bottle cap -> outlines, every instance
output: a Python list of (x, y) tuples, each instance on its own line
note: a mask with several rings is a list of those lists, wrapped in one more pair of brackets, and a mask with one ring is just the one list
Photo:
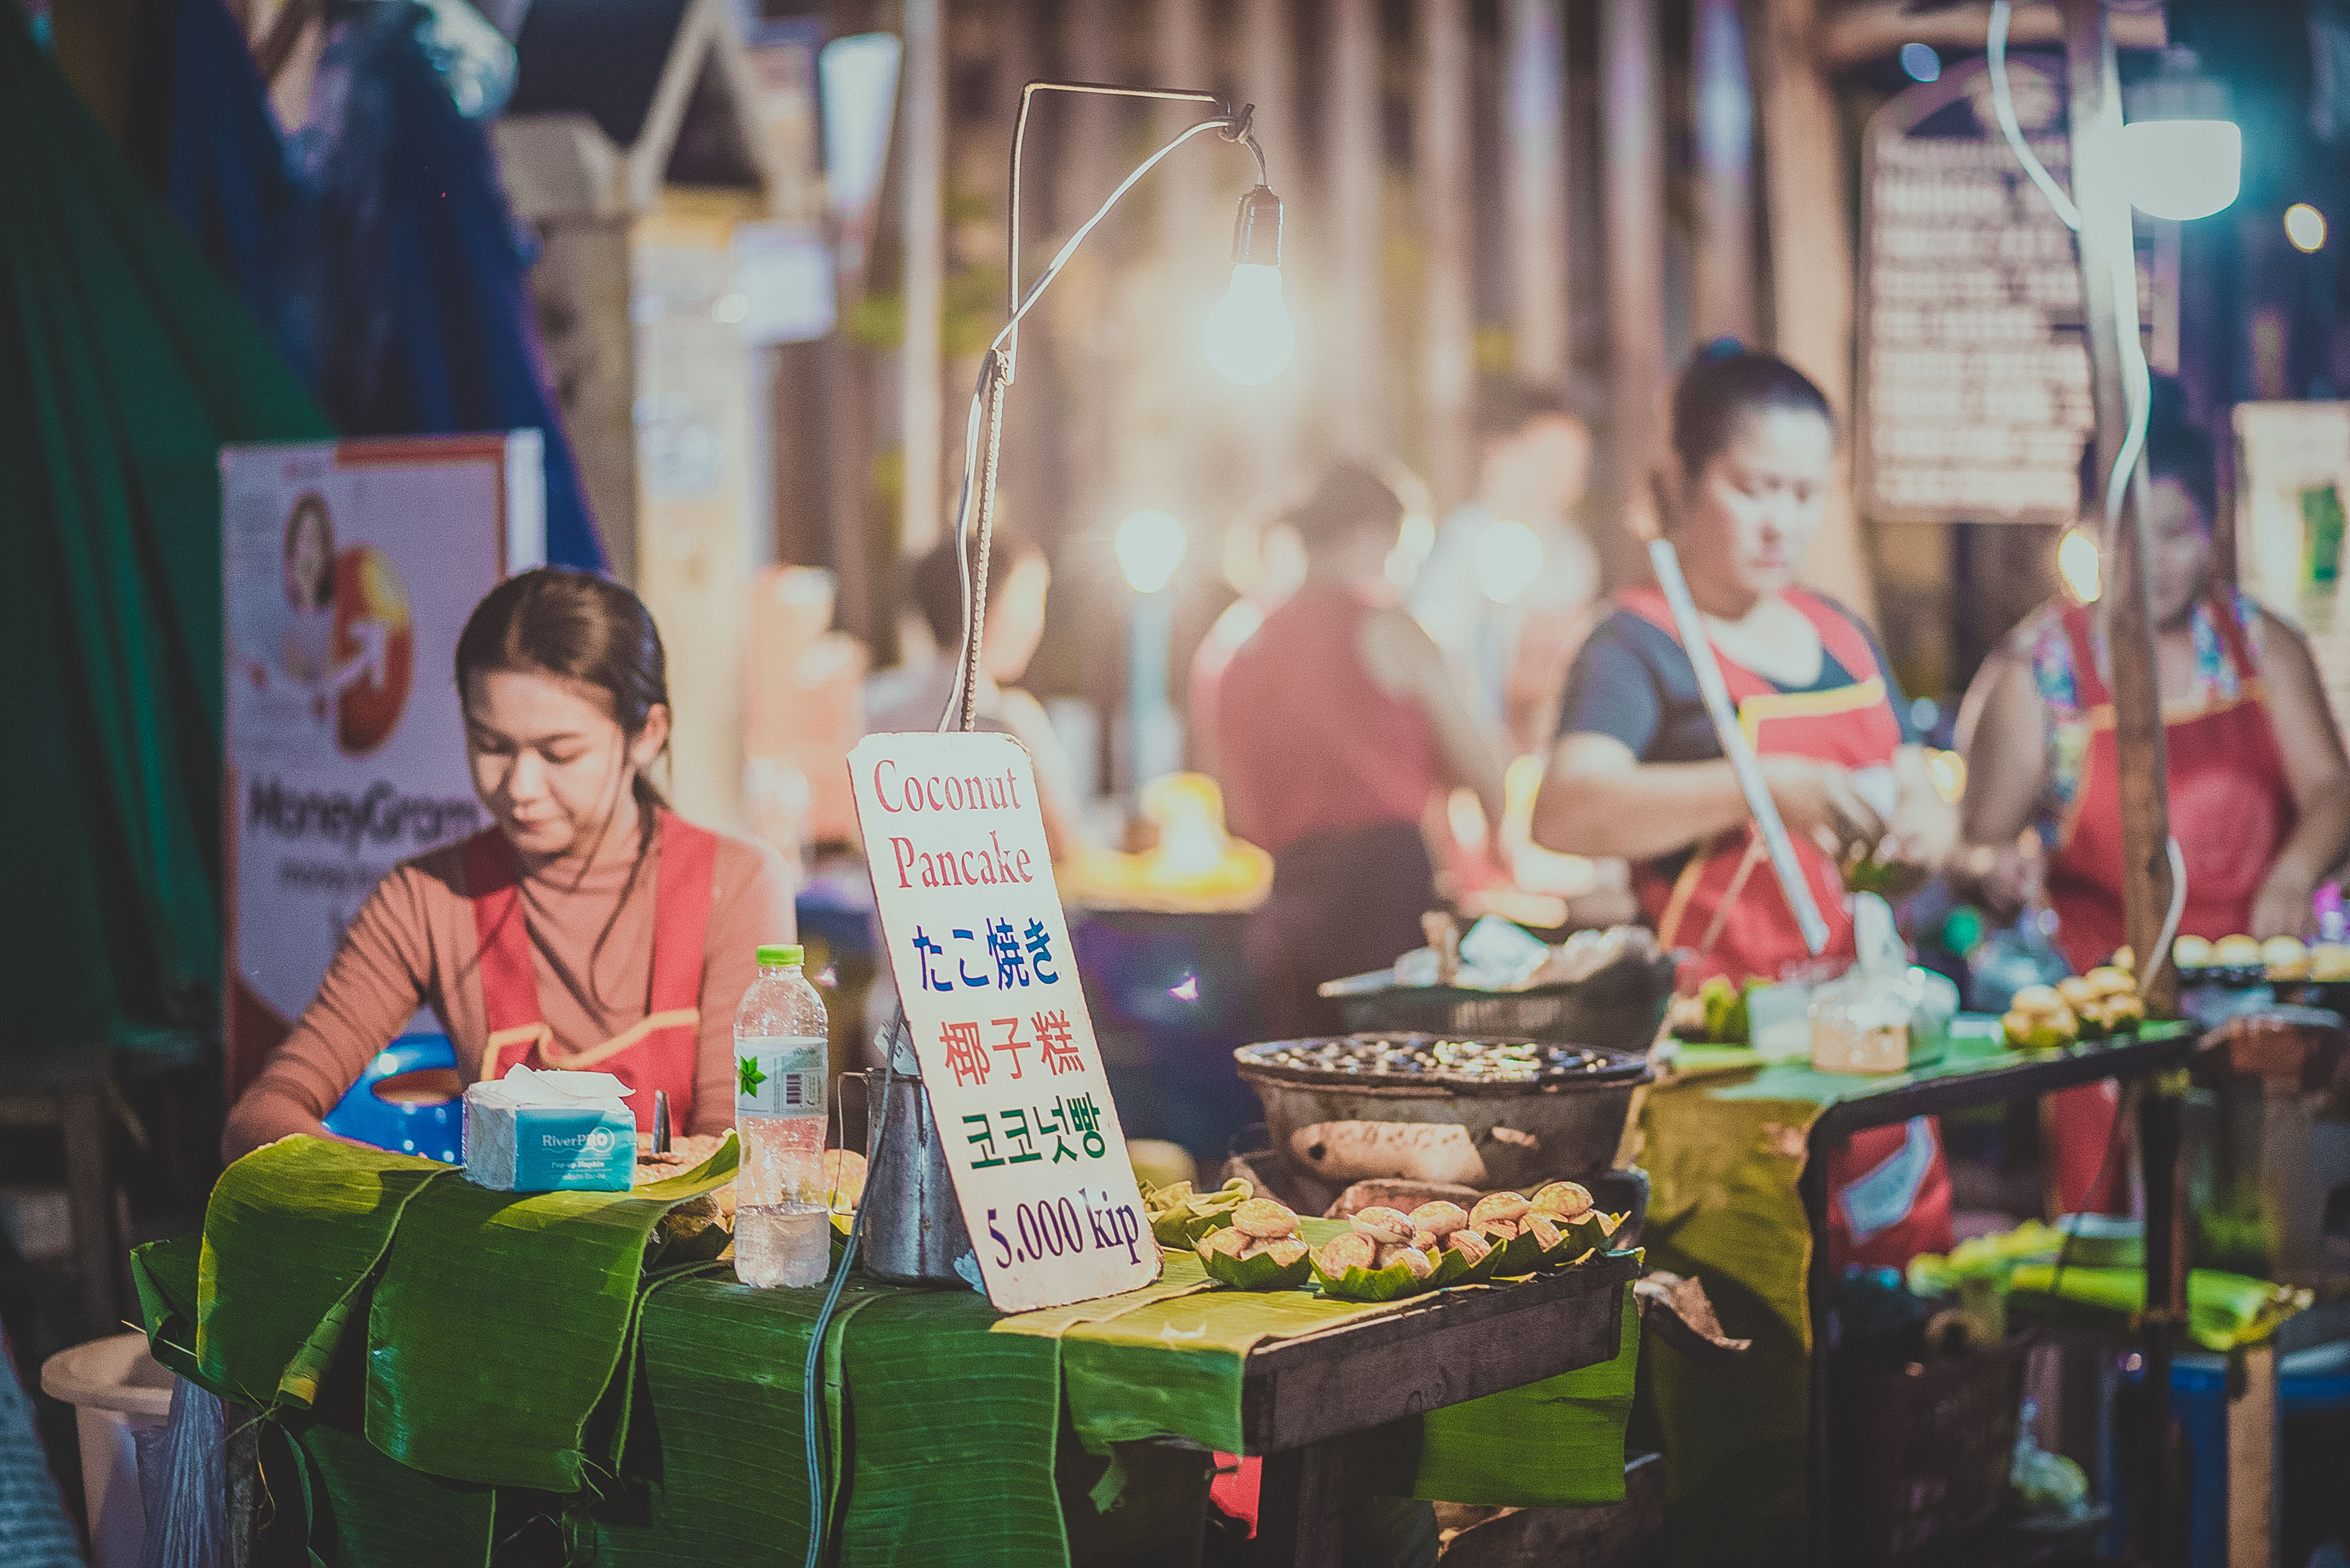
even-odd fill
[(756, 962), (759, 967), (798, 966), (805, 962), (805, 948), (799, 944), (784, 945), (760, 945), (756, 950)]

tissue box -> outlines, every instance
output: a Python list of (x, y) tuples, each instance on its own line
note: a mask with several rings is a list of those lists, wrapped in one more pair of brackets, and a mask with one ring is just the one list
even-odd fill
[(463, 1096), (463, 1147), (466, 1179), (488, 1189), (525, 1192), (564, 1189), (624, 1191), (630, 1188), (636, 1162), (637, 1125), (626, 1101), (632, 1092), (611, 1074), (533, 1070), (516, 1065), (503, 1079), (469, 1085)]

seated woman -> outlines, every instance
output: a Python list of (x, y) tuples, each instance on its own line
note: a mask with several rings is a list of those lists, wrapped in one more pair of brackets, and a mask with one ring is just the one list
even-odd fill
[[(1955, 840), (1955, 819), (1905, 729), (1901, 695), (1872, 636), (1848, 611), (1795, 585), (1804, 552), (1822, 520), (1835, 445), (1834, 419), (1823, 394), (1798, 371), (1773, 355), (1734, 349), (1704, 353), (1681, 374), (1671, 406), (1673, 458), (1659, 479), (1660, 511), (1728, 687), (1832, 939), (1822, 960), (1814, 961), (1760, 846), (1746, 800), (1722, 752), (1670, 610), (1657, 588), (1630, 589), (1583, 647), (1569, 677), (1561, 728), (1534, 815), (1536, 841), (1562, 852), (1633, 860), (1636, 888), (1663, 945), (1694, 950), (1699, 972), (1732, 978), (1808, 979), (1848, 966), (1856, 952), (1839, 861), (1851, 849), (1888, 855), (1919, 871), (1936, 867)], [(1830, 1163), (1832, 1248), (1836, 1262), (1902, 1262), (1911, 1251), (1950, 1245), (1947, 1184), (1929, 1117), (1858, 1135)]]
[[(2147, 440), (2148, 585), (2156, 621), (2158, 678), (2166, 733), (2170, 826), (2188, 871), (2181, 932), (2205, 938), (2302, 936), (2312, 922), (2314, 888), (2350, 850), (2350, 768), (2306, 640), (2299, 631), (2214, 576), (2211, 545), (2218, 492), (2211, 442), (2188, 418), (2177, 382), (2158, 378)], [(1961, 709), (1960, 744), (1968, 759), (1963, 878), (1997, 914), (2013, 915), (2033, 890), (2036, 858), (2014, 848), (2028, 828), (2044, 847), (2045, 892), (2060, 921), (2054, 940), (2077, 971), (2105, 962), (2124, 941), (2120, 794), (2103, 626), (2106, 607), (2054, 600), (2028, 618), (1981, 669)], [(2057, 1185), (2066, 1208), (2102, 1207), (2114, 1196), (2106, 1153), (2115, 1113), (2109, 1089), (2091, 1086), (2055, 1096)], [(2085, 494), (2100, 494), (2093, 452), (2084, 455)]]
[(454, 657), (473, 783), (493, 826), (401, 864), (383, 878), (349, 926), (312, 1003), (229, 1114), (222, 1145), (228, 1159), (295, 1132), (323, 1136), (322, 1119), (420, 1007), (430, 1007), (452, 1042), (464, 1080), (495, 1079), (515, 1064), (611, 1072), (630, 1085), (639, 1127), (650, 1127), (654, 1090), (667, 1091), (675, 1126), (690, 1136), (723, 1132), (733, 1122), (733, 1014), (755, 972), (756, 946), (793, 938), (791, 878), (772, 848), (698, 827), (666, 808), (648, 772), (667, 748), (671, 722), (664, 652), (650, 612), (628, 588), (587, 574), (549, 568), (523, 573), (494, 588), (471, 614)]

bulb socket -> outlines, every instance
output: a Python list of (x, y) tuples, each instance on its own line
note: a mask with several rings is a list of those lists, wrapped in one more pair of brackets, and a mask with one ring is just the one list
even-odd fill
[(1234, 264), (1278, 266), (1281, 258), (1282, 202), (1269, 187), (1258, 185), (1241, 197), (1235, 224), (1232, 255)]

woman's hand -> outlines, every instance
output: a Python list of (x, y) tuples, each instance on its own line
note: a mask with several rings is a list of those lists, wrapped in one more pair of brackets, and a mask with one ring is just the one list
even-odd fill
[(2009, 921), (2041, 896), (2044, 884), (2044, 861), (2037, 834), (2027, 830), (2010, 846), (1970, 845), (1954, 853), (1949, 864), (1950, 876), (1961, 891), (2001, 922)]
[(2262, 940), (2279, 936), (2302, 938), (2311, 924), (2315, 881), (2288, 859), (2277, 863), (2263, 880), (2252, 904), (2250, 935)]
[(1803, 756), (1778, 754), (1759, 758), (1762, 774), (1789, 834), (1808, 838), (1839, 862), (1850, 850), (1871, 854), (1887, 835), (1885, 822), (1859, 792), (1850, 771), (1837, 764)]

